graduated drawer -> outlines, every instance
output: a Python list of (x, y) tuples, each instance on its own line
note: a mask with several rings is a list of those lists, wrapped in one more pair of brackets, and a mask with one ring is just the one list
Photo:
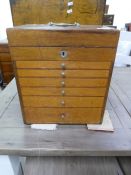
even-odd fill
[[(13, 60), (18, 61), (23, 61), (21, 60), (28, 61), (49, 60), (53, 61), (66, 60), (71, 60), (90, 61), (113, 61), (115, 56), (116, 50), (115, 48), (104, 48), (106, 47), (101, 48), (97, 47), (91, 48), (82, 47), (78, 48), (72, 47), (10, 47), (11, 55)], [(62, 53), (65, 53), (65, 56), (62, 56)]]
[(109, 74), (109, 70), (53, 70), (37, 69), (17, 69), (17, 75), (20, 77), (41, 77), (45, 78), (43, 77), (54, 78), (60, 78), (60, 77), (64, 78), (68, 77), (66, 78), (108, 78)]
[(106, 87), (108, 82), (108, 79), (102, 78), (94, 78), (90, 79), (90, 78), (85, 79), (71, 78), (67, 78), (67, 79), (65, 78), (64, 80), (60, 78), (20, 78), (19, 76), (19, 80), (18, 80), (21, 87)]
[(98, 107), (102, 108), (103, 106), (104, 101), (104, 97), (66, 97), (68, 96), (60, 97), (56, 97), (52, 96), (54, 97), (40, 96), (24, 96), (22, 97), (23, 101), (23, 105), (26, 107)]
[(61, 60), (63, 61), (16, 61), (16, 68), (25, 69), (23, 68), (30, 69), (69, 69), (67, 70), (72, 69), (78, 70), (85, 69), (110, 69), (111, 65), (112, 65), (111, 62), (93, 62), (89, 61), (91, 62), (83, 61), (67, 61)]
[(82, 97), (89, 96), (105, 96), (106, 90), (106, 88), (56, 88), (36, 87), (38, 88), (34, 87), (21, 87), (21, 92), (23, 96), (38, 96), (36, 95), (41, 96), (84, 96)]
[(25, 122), (29, 124), (34, 123), (58, 123), (77, 124), (94, 123), (100, 123), (102, 119), (102, 108), (50, 108), (52, 109), (48, 108), (29, 108), (25, 107), (24, 110), (25, 116), (28, 116), (24, 118)]

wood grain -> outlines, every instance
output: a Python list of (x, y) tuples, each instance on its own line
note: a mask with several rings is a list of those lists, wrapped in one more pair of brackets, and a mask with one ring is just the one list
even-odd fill
[(104, 96), (106, 91), (106, 88), (60, 88), (52, 87), (54, 88), (40, 87), (21, 87), (21, 91), (22, 95), (26, 95), (29, 96), (27, 95), (33, 96), (34, 94), (34, 96), (38, 95), (43, 96), (63, 96), (61, 95), (66, 96), (64, 95), (69, 96)]
[[(38, 60), (49, 61), (64, 61), (69, 60), (71, 61), (73, 60), (78, 61), (76, 60), (83, 61), (95, 61), (99, 62), (104, 61), (113, 61), (115, 56), (116, 50), (117, 49), (111, 48), (85, 48), (65, 47), (67, 48), (61, 47), (12, 47), (10, 48), (12, 59), (12, 60), (16, 61), (20, 60), (19, 61), (25, 60), (23, 61), (34, 61)], [(68, 54), (66, 58), (63, 59), (60, 55), (60, 53), (62, 50), (67, 51)]]
[(45, 46), (49, 47), (58, 46), (64, 47), (68, 46), (79, 47), (85, 46), (92, 47), (107, 47), (116, 48), (119, 36), (119, 32), (118, 30), (108, 29), (110, 30), (105, 29), (101, 29), (101, 26), (93, 26), (91, 29), (88, 25), (77, 27), (57, 27), (46, 25), (39, 26), (35, 25), (37, 26), (30, 26), (18, 27), (7, 29), (7, 33), (10, 47), (11, 46)]
[(68, 61), (62, 60), (64, 61), (38, 61), (40, 62), (36, 61), (16, 61), (16, 67), (22, 69), (28, 69), (26, 68), (31, 69), (62, 69), (62, 65), (64, 64), (64, 69), (73, 69), (77, 70), (78, 68), (78, 70), (85, 69), (108, 69), (106, 70), (110, 69), (111, 63), (112, 62), (95, 62), (79, 61)]
[(107, 79), (102, 79), (104, 78), (100, 79), (96, 78), (92, 79), (75, 79), (77, 78), (73, 79), (72, 78), (68, 79), (64, 79), (64, 82), (63, 79), (59, 78), (19, 78), (19, 80), (20, 86), (29, 87), (63, 87), (62, 82), (66, 83), (65, 84), (64, 87), (82, 87), (80, 88), (85, 87), (106, 87), (107, 85)]
[(25, 107), (24, 110), (26, 116), (28, 116), (25, 120), (26, 123), (28, 124), (35, 123), (33, 124), (40, 123), (51, 123), (68, 124), (72, 124), (72, 120), (74, 124), (78, 124), (93, 123), (100, 123), (100, 119), (102, 118), (101, 114), (101, 108), (75, 108), (75, 110), (72, 108), (37, 108), (37, 109), (29, 107)]
[(74, 0), (73, 13), (68, 15), (67, 12), (68, 7), (67, 6), (67, 1), (57, 0), (59, 1), (52, 0), (48, 1), (38, 0), (31, 1), (33, 0), (23, 1), (25, 0), (10, 0), (11, 7), (13, 16), (13, 22), (16, 27), (16, 25), (31, 24), (44, 24), (50, 22), (48, 21), (59, 22), (65, 22), (69, 23), (78, 22), (81, 24), (102, 24), (103, 14), (104, 14), (105, 0), (98, 0), (100, 1), (92, 0), (84, 0), (80, 1)]
[(25, 174), (26, 175), (43, 175), (43, 171), (45, 175), (81, 175), (79, 174), (86, 175), (119, 175), (124, 175), (115, 157), (28, 157), (26, 161)]
[[(65, 97), (67, 96), (63, 97), (50, 97), (34, 96), (23, 96), (22, 99), (23, 99), (23, 103), (25, 107), (103, 107), (104, 97)], [(61, 103), (64, 101), (64, 104)]]
[[(50, 108), (62, 108), (60, 107), (69, 108), (86, 108), (101, 108), (101, 115), (97, 116), (97, 119), (92, 120), (90, 113), (89, 114), (90, 118), (81, 122), (91, 122), (98, 123), (98, 117), (100, 122), (101, 122), (105, 107), (107, 96), (116, 50), (119, 35), (119, 31), (110, 28), (106, 29), (99, 26), (70, 26), (66, 27), (45, 25), (26, 25), (7, 30), (11, 54), (14, 62), (17, 79), (17, 85), (18, 85), (22, 109), (25, 107), (34, 108)], [(57, 89), (70, 88), (69, 95), (65, 94), (60, 95), (61, 91)], [(93, 89), (97, 89), (101, 87), (105, 88), (102, 96), (100, 95), (102, 91), (100, 92)], [(24, 110), (23, 114), (25, 123), (29, 120)], [(72, 123), (76, 123), (75, 115), (72, 115), (69, 120), (72, 119)], [(51, 122), (51, 119), (45, 116), (45, 123)], [(26, 95), (23, 94), (24, 87), (28, 87)], [(37, 123), (40, 123), (42, 116), (39, 118)], [(79, 121), (83, 120), (79, 114)], [(51, 112), (47, 110), (47, 115)], [(89, 88), (85, 90), (81, 90), (84, 88)], [(65, 64), (63, 68), (62, 62)], [(34, 92), (34, 88), (38, 93)], [(74, 92), (72, 88), (78, 88), (74, 90)], [(52, 87), (55, 88), (52, 92)], [(49, 91), (46, 89), (49, 88)], [(64, 54), (62, 54), (64, 50)], [(30, 122), (31, 124), (31, 117)]]
[[(18, 76), (21, 77), (39, 77), (46, 78), (44, 77), (49, 78), (58, 78), (56, 77), (61, 78), (107, 78), (109, 75), (109, 71), (107, 70), (52, 70), (54, 69), (50, 70), (44, 70), (28, 69), (17, 69)], [(63, 74), (64, 72), (64, 76)]]

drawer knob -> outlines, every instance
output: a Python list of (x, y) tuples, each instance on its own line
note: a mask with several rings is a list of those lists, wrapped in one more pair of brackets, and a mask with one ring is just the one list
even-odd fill
[(68, 54), (67, 51), (60, 51), (60, 54), (61, 58), (66, 58)]
[(62, 63), (61, 66), (62, 69), (66, 69), (65, 63)]
[(63, 78), (65, 78), (65, 72), (61, 72), (62, 79)]
[(65, 94), (65, 91), (63, 90), (62, 89), (61, 93), (64, 97)]
[(61, 114), (61, 118), (65, 118), (65, 114), (63, 114), (65, 113)]
[(65, 101), (63, 99), (61, 102), (62, 107), (63, 106), (65, 105)]
[(63, 80), (61, 83), (62, 87), (66, 86), (65, 85), (65, 82)]

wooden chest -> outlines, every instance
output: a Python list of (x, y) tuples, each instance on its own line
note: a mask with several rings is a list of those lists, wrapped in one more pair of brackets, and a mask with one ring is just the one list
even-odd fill
[(12, 11), (13, 21), (14, 25), (33, 24), (45, 24), (51, 21), (56, 22), (62, 22), (71, 23), (78, 22), (81, 24), (102, 24), (106, 0), (25, 0), (10, 0), (11, 7)]
[[(12, 17), (14, 26), (26, 24), (43, 24), (47, 23), (51, 21), (56, 22), (67, 22), (71, 23), (76, 21), (80, 23), (81, 24), (101, 24), (103, 23), (103, 19), (106, 0), (80, 0), (82, 1), (75, 0), (71, 1), (65, 0), (36, 0), (10, 0), (11, 9), (12, 13)], [(5, 63), (7, 63), (7, 59), (3, 57), (3, 53), (0, 53), (3, 61), (2, 60), (2, 64), (3, 82), (7, 84), (11, 80), (13, 76), (11, 63), (9, 60), (11, 58), (8, 58), (8, 62), (5, 66)], [(4, 43), (4, 47), (6, 46), (6, 48), (8, 47), (8, 43)], [(2, 44), (3, 46), (3, 43), (0, 43), (0, 48)], [(9, 55), (8, 53), (8, 57), (11, 57)], [(66, 13), (69, 12), (71, 13)], [(6, 56), (7, 58), (7, 53)]]
[(1, 65), (0, 67), (2, 75), (3, 82), (4, 84), (8, 84), (14, 76), (13, 70), (13, 66), (11, 61), (11, 57), (9, 52), (8, 41), (6, 40), (1, 40), (0, 43), (0, 65)]
[(105, 29), (100, 26), (74, 26), (66, 27), (43, 25), (34, 25), (32, 26), (27, 26), (17, 27), (7, 30), (8, 37), (12, 60), (14, 61), (18, 88), (21, 101), (21, 105), (23, 112), (24, 121), (28, 124), (33, 123), (64, 123), (73, 124), (96, 123), (100, 123), (102, 119), (108, 92), (116, 50), (119, 35), (119, 31), (107, 28)]

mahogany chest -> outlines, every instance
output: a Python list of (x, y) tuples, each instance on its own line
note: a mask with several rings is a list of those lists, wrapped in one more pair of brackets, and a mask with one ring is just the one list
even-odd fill
[(11, 56), (14, 63), (18, 89), (23, 113), (24, 121), (26, 124), (37, 123), (51, 123), (74, 124), (97, 123), (101, 123), (105, 107), (106, 101), (115, 57), (117, 44), (119, 36), (119, 31), (114, 29), (104, 28), (101, 26), (66, 26), (66, 27), (50, 25), (31, 25), (29, 26), (24, 26), (12, 28), (7, 30)]
[(11, 60), (11, 57), (9, 52), (8, 41), (6, 40), (1, 40), (0, 43), (0, 65), (1, 65), (0, 67), (2, 76), (2, 80), (5, 85), (9, 83), (14, 76), (13, 67)]

